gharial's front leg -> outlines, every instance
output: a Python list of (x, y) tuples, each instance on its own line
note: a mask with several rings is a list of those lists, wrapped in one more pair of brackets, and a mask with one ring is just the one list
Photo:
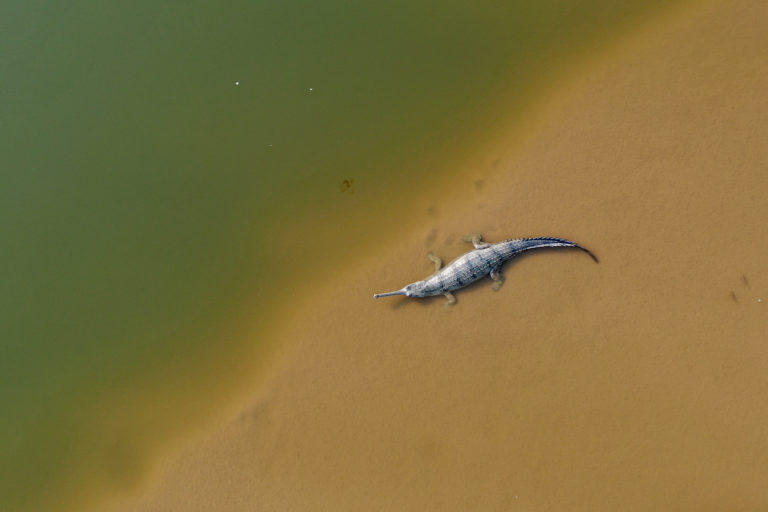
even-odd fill
[(491, 288), (495, 291), (498, 291), (504, 283), (504, 279), (501, 273), (501, 267), (497, 267), (492, 269), (490, 273), (490, 277), (494, 282)]
[(447, 301), (444, 306), (445, 309), (449, 309), (454, 305), (455, 305), (457, 301), (454, 295), (450, 292), (447, 292), (443, 294), (446, 297)]
[(474, 245), (475, 249), (483, 249), (488, 247), (492, 244), (482, 242), (482, 236), (479, 234), (471, 234), (463, 237), (463, 241), (470, 242)]
[(435, 272), (439, 271), (442, 267), (442, 260), (431, 252), (427, 253), (427, 258), (435, 264)]

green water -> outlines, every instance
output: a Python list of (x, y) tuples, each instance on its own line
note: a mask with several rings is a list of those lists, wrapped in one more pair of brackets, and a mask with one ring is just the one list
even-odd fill
[[(388, 2), (375, 5), (346, 2), (137, 2), (113, 3), (8, 1), (0, 9), (0, 248), (0, 510), (27, 510), (81, 488), (94, 475), (130, 480), (142, 472), (142, 445), (131, 446), (126, 429), (152, 430), (140, 421), (119, 427), (117, 417), (93, 426), (94, 406), (136, 389), (162, 394), (187, 382), (179, 376), (196, 368), (203, 387), (226, 381), (219, 372), (261, 340), (258, 335), (240, 339), (232, 325), (268, 323), (270, 291), (294, 278), (297, 257), (273, 253), (274, 228), (310, 218), (322, 224), (368, 215), (365, 208), (345, 206), (342, 179), (353, 179), (353, 188), (383, 205), (382, 190), (418, 197), (412, 185), (434, 174), (454, 156), (467, 153), (486, 133), (510, 124), (541, 77), (555, 76), (564, 59), (578, 55), (599, 37), (610, 43), (630, 21), (650, 12), (649, 2), (534, 0), (506, 2)], [(333, 242), (301, 248), (310, 257), (365, 245), (365, 234), (359, 230), (348, 236), (345, 249)], [(143, 410), (135, 392), (122, 414)], [(188, 408), (206, 414), (214, 405), (202, 402)], [(264, 305), (245, 314), (241, 306), (246, 302)], [(180, 423), (195, 423), (194, 412)], [(210, 363), (213, 344), (219, 359)]]

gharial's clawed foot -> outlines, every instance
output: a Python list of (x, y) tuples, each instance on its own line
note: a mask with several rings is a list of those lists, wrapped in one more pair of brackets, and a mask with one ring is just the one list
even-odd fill
[(462, 238), (466, 242), (471, 242), (476, 249), (480, 249), (485, 248), (491, 245), (482, 241), (482, 235), (477, 233), (471, 234)]
[(455, 297), (452, 293), (448, 292), (443, 295), (446, 297), (447, 301), (444, 305), (444, 309), (449, 310), (455, 305), (457, 301)]

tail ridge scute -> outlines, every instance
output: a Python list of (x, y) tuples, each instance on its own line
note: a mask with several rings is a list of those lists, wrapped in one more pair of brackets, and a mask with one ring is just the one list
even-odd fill
[[(522, 244), (518, 251), (521, 252), (537, 248), (556, 247), (571, 247), (576, 248), (585, 252), (597, 263), (599, 263), (597, 256), (588, 249), (570, 240), (554, 237), (530, 237), (528, 238), (524, 238), (507, 240), (504, 242), (516, 242)], [(540, 244), (536, 244), (536, 242), (541, 242)], [(526, 242), (531, 243), (529, 246)]]

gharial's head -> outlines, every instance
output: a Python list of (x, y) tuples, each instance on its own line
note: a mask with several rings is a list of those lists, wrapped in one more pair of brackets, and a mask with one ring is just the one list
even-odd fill
[(424, 281), (418, 281), (408, 285), (404, 287), (405, 295), (409, 297), (418, 297), (422, 296), (421, 292), (424, 286)]
[(420, 292), (423, 286), (423, 281), (419, 281), (410, 284), (401, 289), (397, 291), (375, 294), (372, 296), (375, 298), (398, 295), (405, 295), (409, 297), (417, 297), (421, 296), (419, 292)]

